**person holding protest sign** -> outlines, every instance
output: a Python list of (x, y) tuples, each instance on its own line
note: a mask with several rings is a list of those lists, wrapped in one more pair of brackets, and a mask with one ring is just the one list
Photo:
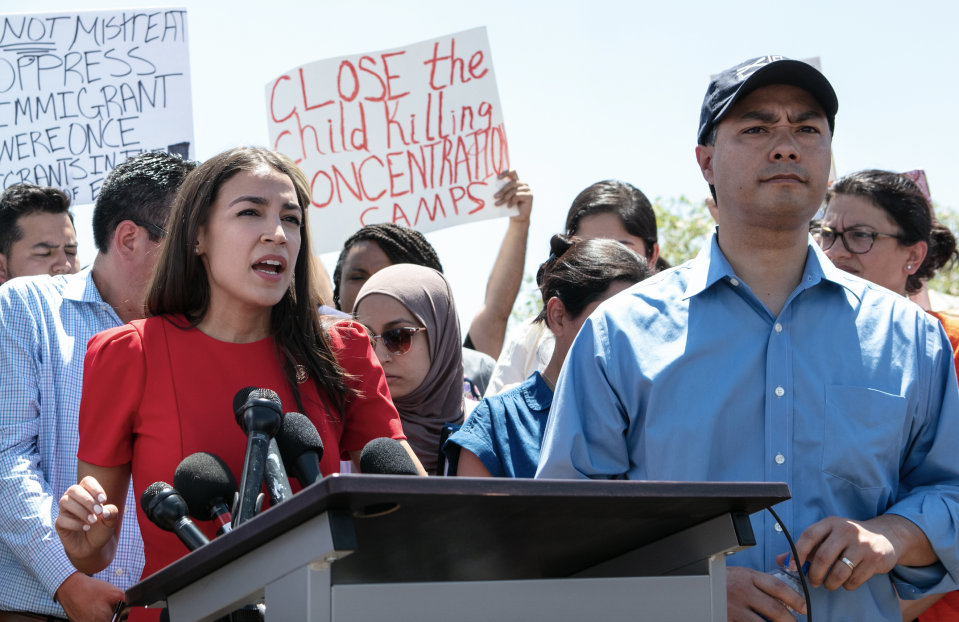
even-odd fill
[(77, 255), (77, 240), (68, 196), (61, 189), (22, 183), (7, 188), (0, 196), (0, 284), (19, 276), (33, 276), (47, 274), (51, 276), (74, 274), (80, 270)]
[[(88, 340), (97, 333), (143, 317), (144, 292), (159, 253), (164, 224), (179, 186), (196, 164), (162, 152), (146, 152), (116, 166), (106, 178), (97, 197), (93, 217), (94, 240), (99, 250), (92, 267), (75, 274), (14, 279), (0, 287), (0, 450), (0, 588), (0, 610), (81, 622), (108, 620), (124, 591), (138, 581), (144, 564), (143, 543), (133, 515), (127, 518), (111, 564), (91, 577), (75, 568), (54, 532), (55, 502), (76, 480), (78, 419), (84, 375), (83, 356)], [(39, 189), (46, 196), (59, 196), (53, 189)], [(120, 497), (133, 493), (128, 487), (115, 493)], [(38, 192), (24, 187), (20, 191)]]
[(357, 297), (354, 309), (357, 319), (369, 329), (374, 343), (375, 352), (385, 372), (390, 394), (403, 422), (404, 433), (428, 473), (436, 475), (440, 444), (440, 434), (445, 424), (461, 424), (477, 402), (465, 392), (460, 329), (451, 287), (441, 273), (431, 268), (409, 264), (398, 264), (379, 271), (367, 281)]
[(602, 238), (586, 240), (557, 235), (551, 239), (551, 256), (538, 270), (537, 282), (542, 292), (543, 307), (536, 319), (545, 323), (555, 338), (556, 345), (548, 366), (542, 373), (536, 372), (518, 387), (482, 401), (461, 429), (453, 433), (443, 448), (451, 464), (458, 464), (456, 474), (460, 476), (532, 478), (535, 473), (539, 459), (542, 436), (548, 417), (556, 380), (571, 345), (584, 321), (601, 303), (649, 276), (646, 260), (616, 241)]
[[(659, 256), (656, 218), (649, 200), (638, 188), (622, 181), (608, 180), (593, 184), (581, 192), (574, 200), (568, 212), (565, 229), (566, 236), (587, 239), (603, 238), (616, 240), (645, 258), (652, 272), (662, 265)], [(554, 338), (544, 320), (532, 318), (514, 328), (498, 359), (485, 395), (490, 396), (496, 395), (526, 380), (534, 372), (543, 373), (553, 354)]]
[(780, 481), (789, 484), (793, 497), (778, 507), (782, 525), (763, 512), (750, 517), (758, 545), (727, 558), (727, 601), (729, 621), (794, 620), (787, 607), (806, 613), (804, 598), (768, 573), (784, 563), (789, 546), (782, 531), (797, 534), (798, 568), (809, 560), (808, 577), (816, 620), (902, 620), (898, 598), (913, 599), (957, 588), (949, 569), (959, 568), (959, 465), (954, 450), (959, 431), (959, 393), (949, 340), (938, 321), (904, 298), (837, 269), (809, 237), (809, 223), (826, 194), (838, 100), (827, 78), (806, 63), (773, 56), (753, 59), (725, 71), (711, 82), (703, 103), (696, 155), (719, 208), (719, 226), (695, 260), (651, 278), (601, 306), (583, 325), (560, 376), (536, 477), (541, 478), (617, 478), (686, 481)]
[[(83, 572), (97, 572), (112, 561), (124, 511), (136, 514), (123, 500), (132, 475), (137, 498), (153, 482), (167, 479), (184, 457), (201, 450), (215, 453), (228, 464), (239, 481), (244, 460), (245, 434), (236, 424), (230, 406), (238, 390), (251, 385), (275, 390), (288, 409), (295, 408), (313, 421), (326, 448), (320, 464), (324, 474), (338, 471), (340, 457), (351, 456), (356, 464), (363, 447), (373, 438), (390, 437), (409, 447), (366, 332), (352, 322), (322, 323), (313, 276), (308, 225), (309, 182), (289, 158), (260, 148), (236, 148), (205, 161), (186, 179), (167, 224), (169, 234), (147, 294), (150, 318), (98, 334), (88, 345), (80, 418), (77, 480), (61, 499), (56, 527), (70, 560)], [(150, 575), (187, 553), (174, 534), (159, 529), (140, 514), (145, 554), (144, 575)], [(212, 521), (198, 524), (212, 540), (217, 527)]]
[[(926, 198), (918, 185), (903, 175), (888, 171), (868, 170), (847, 175), (834, 183), (827, 193), (827, 206), (821, 222), (813, 226), (811, 233), (829, 259), (840, 269), (882, 286), (904, 297), (921, 290), (925, 281), (934, 277), (937, 271), (957, 257), (956, 239), (950, 230), (937, 221)], [(959, 621), (959, 592), (950, 592), (941, 603), (935, 604), (944, 595), (940, 594), (913, 601), (901, 601), (904, 620), (914, 620), (918, 615), (920, 622)], [(955, 363), (959, 366), (959, 317), (927, 311), (941, 322), (952, 345)]]
[[(497, 177), (510, 180), (495, 196), (497, 206), (519, 208), (519, 214), (511, 218), (488, 282), (484, 304), (473, 319), (464, 342), (465, 346), (495, 358), (499, 356), (505, 337), (507, 323), (521, 285), (533, 199), (529, 186), (520, 180), (515, 170), (506, 170)], [(370, 225), (360, 230), (345, 243), (334, 271), (334, 299), (338, 309), (348, 313), (352, 311), (356, 296), (367, 279), (384, 267), (398, 263), (412, 263), (429, 267), (442, 272), (442, 268), (434, 250), (420, 233), (398, 226)]]

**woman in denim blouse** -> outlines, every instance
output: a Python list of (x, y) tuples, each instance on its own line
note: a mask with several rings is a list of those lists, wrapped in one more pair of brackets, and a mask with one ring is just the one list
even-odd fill
[(537, 277), (544, 303), (538, 319), (545, 321), (555, 337), (556, 345), (551, 359), (544, 372), (534, 372), (526, 381), (480, 403), (463, 426), (449, 438), (443, 449), (459, 476), (532, 478), (536, 471), (555, 384), (569, 348), (587, 317), (604, 301), (649, 276), (646, 260), (618, 242), (607, 239), (580, 240), (557, 234), (551, 239), (551, 257), (540, 267)]

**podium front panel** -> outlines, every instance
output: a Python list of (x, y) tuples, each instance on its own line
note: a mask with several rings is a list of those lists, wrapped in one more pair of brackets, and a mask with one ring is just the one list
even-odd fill
[(628, 552), (730, 512), (753, 513), (790, 498), (785, 483), (574, 481), (450, 478), (350, 475), (330, 476), (128, 589), (127, 602), (132, 606), (151, 605), (188, 586), (326, 511), (339, 519), (331, 520), (333, 548), (355, 551), (332, 565), (331, 585), (345, 585), (464, 581), (503, 581), (565, 578)]

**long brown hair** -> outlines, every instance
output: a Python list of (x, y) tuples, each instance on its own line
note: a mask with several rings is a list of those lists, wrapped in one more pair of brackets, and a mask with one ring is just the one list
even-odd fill
[(252, 171), (266, 165), (288, 176), (293, 183), (302, 212), (301, 246), (294, 264), (294, 277), (284, 297), (271, 310), (270, 331), (281, 366), (301, 412), (303, 407), (296, 377), (296, 365), (304, 365), (316, 384), (322, 399), (329, 398), (339, 415), (343, 414), (346, 399), (358, 393), (347, 385), (348, 375), (338, 362), (330, 344), (327, 331), (319, 313), (320, 297), (313, 279), (313, 263), (308, 222), (311, 202), (310, 185), (303, 172), (287, 156), (257, 147), (239, 147), (222, 153), (206, 161), (189, 174), (177, 196), (166, 226), (168, 234), (148, 291), (147, 310), (151, 316), (178, 315), (185, 317), (189, 328), (194, 328), (202, 321), (209, 309), (211, 290), (204, 264), (194, 251), (199, 229), (208, 222), (211, 209), (221, 187), (239, 171)]

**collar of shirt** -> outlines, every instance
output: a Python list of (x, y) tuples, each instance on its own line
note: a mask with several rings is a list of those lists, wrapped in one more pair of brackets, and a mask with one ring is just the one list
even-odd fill
[(63, 277), (67, 280), (63, 288), (61, 296), (65, 300), (82, 303), (96, 305), (109, 314), (118, 326), (123, 324), (115, 310), (103, 300), (95, 283), (92, 272), (92, 265), (76, 274)]
[(543, 378), (541, 372), (536, 371), (531, 379), (531, 382), (524, 383), (523, 391), (523, 395), (527, 405), (531, 411), (539, 411), (550, 410), (553, 398), (553, 391), (549, 388), (548, 384)]
[[(690, 272), (683, 300), (687, 300), (705, 291), (722, 279), (736, 287), (741, 285), (749, 292), (748, 286), (739, 279), (720, 248), (717, 237), (718, 225), (711, 234), (698, 254), (688, 265)], [(846, 289), (861, 301), (864, 284), (852, 280), (849, 275), (836, 268), (810, 236), (808, 240), (807, 258), (799, 289), (808, 289), (817, 285), (824, 280), (834, 283)]]
[(100, 294), (95, 284), (92, 273), (92, 266), (90, 266), (74, 275), (66, 276), (67, 282), (62, 291), (62, 298), (68, 300), (97, 304), (101, 305), (105, 303)]

